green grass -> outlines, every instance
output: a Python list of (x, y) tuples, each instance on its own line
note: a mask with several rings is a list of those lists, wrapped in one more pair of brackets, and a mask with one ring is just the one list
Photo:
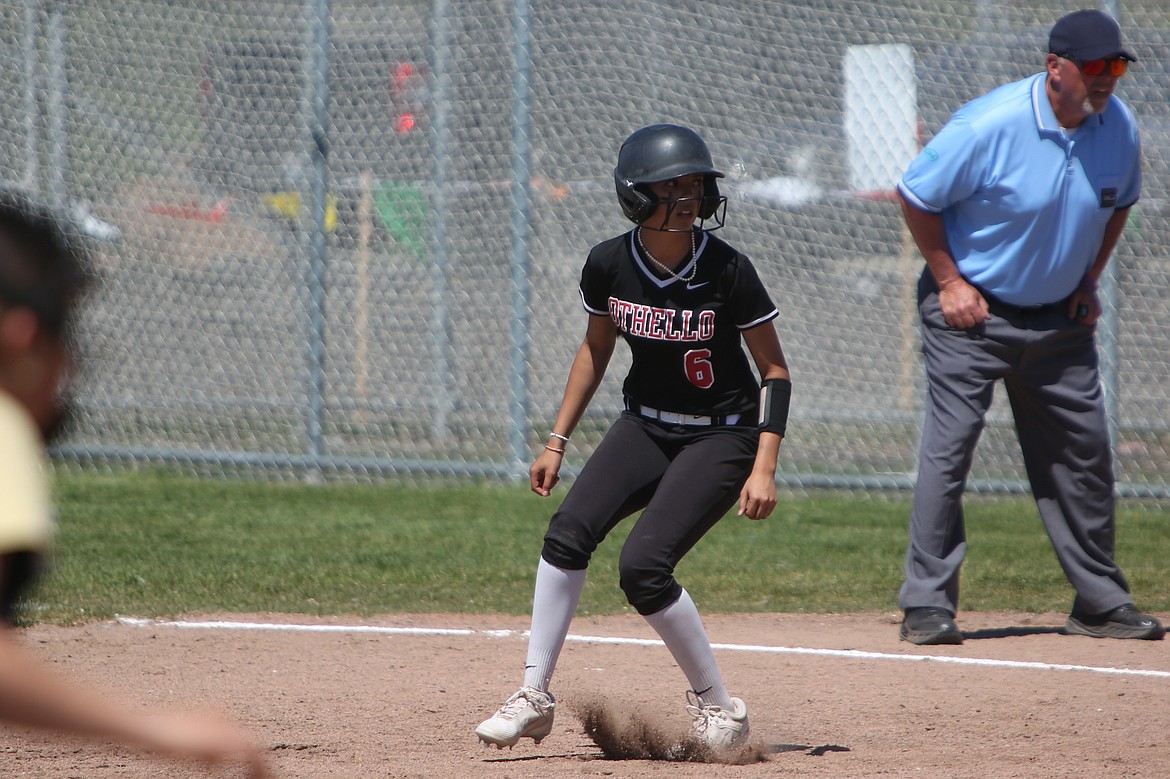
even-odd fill
[[(527, 613), (542, 536), (557, 498), (541, 500), (521, 485), (460, 483), (426, 486), (308, 485), (207, 479), (139, 471), (94, 475), (61, 470), (56, 475), (60, 530), (53, 569), (31, 600), (30, 618), (62, 623), (126, 614), (151, 617), (206, 612), (276, 612), (361, 615), (398, 612)], [(905, 500), (830, 494), (782, 499), (772, 517), (762, 523), (729, 516), (681, 563), (677, 574), (706, 612), (845, 612), (896, 609), (908, 507)], [(1057, 565), (1032, 504), (1025, 500), (968, 500), (969, 555), (964, 574), (964, 610), (1066, 610), (1073, 596)], [(1149, 508), (1125, 508), (1119, 518), (1119, 557), (1142, 608), (1170, 611), (1164, 572), (1168, 513)], [(616, 582), (616, 558), (630, 522), (625, 522), (596, 554), (581, 605), (582, 614), (629, 612)]]

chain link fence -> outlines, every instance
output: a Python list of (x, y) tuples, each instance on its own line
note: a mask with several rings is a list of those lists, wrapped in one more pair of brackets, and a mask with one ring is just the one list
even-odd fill
[[(923, 389), (912, 288), (922, 263), (905, 235), (891, 188), (910, 157), (966, 99), (1041, 69), (1048, 29), (1072, 5), (1036, 0), (814, 0), (782, 3), (637, 0), (293, 1), (9, 0), (0, 11), (0, 177), (40, 191), (84, 219), (98, 249), (101, 282), (87, 313), (78, 420), (57, 455), (84, 464), (175, 462), (201, 472), (312, 478), (522, 477), (554, 418), (570, 361), (586, 327), (575, 286), (589, 246), (627, 228), (613, 196), (611, 173), (621, 139), (641, 125), (667, 120), (695, 127), (709, 142), (731, 199), (725, 237), (751, 255), (782, 311), (777, 325), (794, 374), (793, 418), (781, 458), (780, 481), (793, 488), (904, 489), (912, 486)], [(1139, 60), (1117, 87), (1142, 124), (1146, 188), (1114, 259), (1100, 333), (1121, 493), (1164, 500), (1170, 497), (1167, 210), (1170, 165), (1170, 12), (1163, 0), (1109, 3)], [(972, 473), (974, 491), (1014, 492), (1027, 489), (1006, 402), (995, 406)], [(621, 407), (620, 383), (628, 364), (621, 348), (571, 447), (566, 470), (578, 468)]]

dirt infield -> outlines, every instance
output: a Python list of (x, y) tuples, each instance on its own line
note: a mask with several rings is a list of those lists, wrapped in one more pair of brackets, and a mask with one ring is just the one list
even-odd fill
[[(67, 628), (40, 625), (22, 633), (30, 649), (65, 674), (149, 707), (223, 710), (243, 721), (268, 749), (278, 777), (668, 777), (1030, 777), (1163, 777), (1170, 765), (1170, 642), (1096, 640), (1064, 635), (1062, 614), (960, 614), (967, 641), (960, 647), (916, 647), (897, 640), (897, 614), (710, 616), (705, 619), (731, 691), (749, 702), (754, 744), (764, 762), (730, 765), (607, 759), (583, 733), (580, 711), (598, 701), (618, 718), (639, 717), (681, 737), (687, 727), (683, 676), (637, 615), (576, 619), (553, 682), (559, 711), (553, 733), (538, 747), (526, 740), (512, 751), (486, 750), (477, 744), (472, 729), (518, 687), (524, 658), (526, 618), (443, 615), (389, 616), (374, 620), (268, 615), (229, 615), (218, 619), (261, 624), (424, 629), (420, 632), (312, 632), (266, 629), (182, 628), (164, 624), (99, 623)], [(0, 745), (0, 776), (46, 779), (128, 777), (234, 777), (240, 774), (151, 760), (126, 749), (8, 728)], [(647, 641), (600, 643), (588, 637)]]

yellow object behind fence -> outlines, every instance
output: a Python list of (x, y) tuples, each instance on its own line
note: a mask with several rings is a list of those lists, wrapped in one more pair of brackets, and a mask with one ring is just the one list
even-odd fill
[[(275, 214), (283, 217), (294, 224), (301, 221), (302, 210), (300, 193), (293, 191), (281, 191), (264, 196), (263, 201), (266, 207)], [(325, 230), (330, 233), (336, 229), (338, 219), (336, 195), (331, 194), (326, 197)]]

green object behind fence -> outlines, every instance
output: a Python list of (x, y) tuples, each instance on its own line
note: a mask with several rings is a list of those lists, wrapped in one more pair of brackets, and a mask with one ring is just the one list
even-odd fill
[(401, 246), (410, 252), (420, 261), (425, 261), (427, 257), (428, 226), (426, 197), (421, 189), (416, 185), (393, 182), (380, 182), (374, 187), (373, 198), (375, 208), (384, 227), (390, 236)]

